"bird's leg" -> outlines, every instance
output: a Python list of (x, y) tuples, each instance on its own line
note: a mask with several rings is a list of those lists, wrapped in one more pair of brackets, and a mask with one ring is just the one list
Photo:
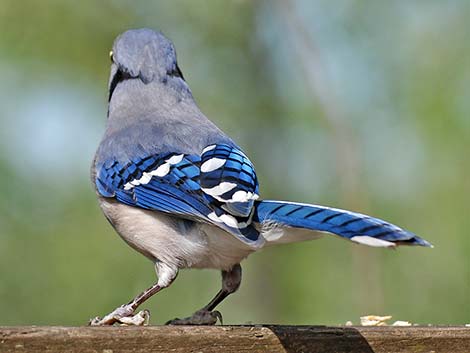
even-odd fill
[(214, 311), (217, 305), (221, 303), (227, 296), (235, 292), (239, 288), (241, 281), (241, 267), (238, 263), (229, 271), (222, 271), (222, 288), (208, 304), (201, 309), (197, 311), (191, 316), (186, 318), (180, 319), (177, 318), (166, 323), (168, 325), (215, 325), (218, 319), (222, 324), (222, 314), (218, 311)]
[(158, 277), (158, 282), (138, 295), (128, 303), (120, 306), (113, 311), (102, 318), (96, 317), (89, 322), (89, 325), (94, 326), (112, 325), (115, 323), (119, 323), (127, 325), (139, 325), (137, 326), (145, 325), (148, 321), (151, 313), (147, 310), (142, 311), (134, 315), (135, 310), (143, 303), (152, 296), (161, 290), (169, 286), (173, 282), (176, 277), (178, 272), (176, 268), (171, 267), (160, 262), (156, 262), (155, 267)]

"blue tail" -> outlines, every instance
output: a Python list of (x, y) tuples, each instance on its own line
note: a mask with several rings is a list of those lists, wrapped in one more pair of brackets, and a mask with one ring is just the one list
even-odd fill
[(300, 228), (314, 231), (329, 232), (358, 243), (372, 246), (387, 247), (391, 247), (397, 245), (415, 245), (433, 247), (430, 243), (414, 234), (382, 220), (365, 215), (348, 211), (321, 206), (279, 201), (264, 200), (255, 202), (254, 221), (266, 226), (286, 229), (291, 228)]

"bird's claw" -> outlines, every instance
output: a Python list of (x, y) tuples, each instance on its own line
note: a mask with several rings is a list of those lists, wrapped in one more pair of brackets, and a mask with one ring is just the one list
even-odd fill
[(219, 320), (222, 325), (223, 323), (223, 319), (221, 313), (217, 311), (200, 310), (196, 312), (191, 316), (186, 318), (180, 319), (177, 318), (166, 322), (166, 325), (215, 325)]
[(121, 325), (126, 326), (146, 326), (149, 324), (150, 318), (150, 311), (146, 309), (142, 311), (140, 311), (134, 315), (120, 318), (118, 321)]
[(117, 308), (112, 312), (102, 318), (96, 317), (88, 322), (90, 326), (103, 326), (112, 325), (116, 323), (127, 326), (144, 326), (148, 325), (150, 317), (150, 312), (146, 310), (141, 311), (134, 315), (134, 310), (131, 306), (127, 304)]

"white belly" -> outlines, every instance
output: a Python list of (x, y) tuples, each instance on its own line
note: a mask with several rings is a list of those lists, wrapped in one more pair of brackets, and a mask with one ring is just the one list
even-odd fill
[(132, 247), (154, 261), (158, 260), (178, 268), (211, 268), (228, 270), (248, 256), (253, 250), (230, 234), (214, 226), (202, 223), (195, 223), (191, 226), (178, 219), (159, 212), (149, 211), (125, 205), (110, 199), (100, 198), (100, 205), (104, 213), (121, 237)]

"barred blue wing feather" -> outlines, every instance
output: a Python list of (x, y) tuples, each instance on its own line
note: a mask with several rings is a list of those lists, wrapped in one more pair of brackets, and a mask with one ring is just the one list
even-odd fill
[(258, 223), (272, 226), (283, 227), (301, 228), (315, 231), (328, 232), (350, 240), (359, 243), (371, 246), (386, 247), (392, 247), (396, 245), (410, 245), (433, 246), (425, 240), (408, 231), (402, 229), (392, 224), (382, 220), (361, 214), (343, 210), (321, 206), (297, 203), (264, 200), (266, 201), (256, 201), (253, 220)]
[(222, 203), (222, 208), (232, 214), (243, 217), (247, 217), (251, 214), (254, 202), (258, 197), (258, 183), (255, 171), (251, 162), (248, 158), (241, 150), (233, 148), (227, 145), (210, 145), (204, 149), (201, 159), (201, 174), (200, 181), (202, 189), (209, 199), (218, 201)]
[(112, 197), (126, 205), (162, 212), (197, 221), (213, 224), (225, 230), (251, 246), (260, 247), (264, 241), (252, 223), (254, 201), (258, 196), (258, 183), (254, 169), (250, 161), (238, 148), (223, 144), (207, 146), (200, 155), (171, 153), (164, 153), (135, 158), (123, 164), (115, 160), (107, 161), (98, 167), (96, 184), (99, 194), (104, 197)]

